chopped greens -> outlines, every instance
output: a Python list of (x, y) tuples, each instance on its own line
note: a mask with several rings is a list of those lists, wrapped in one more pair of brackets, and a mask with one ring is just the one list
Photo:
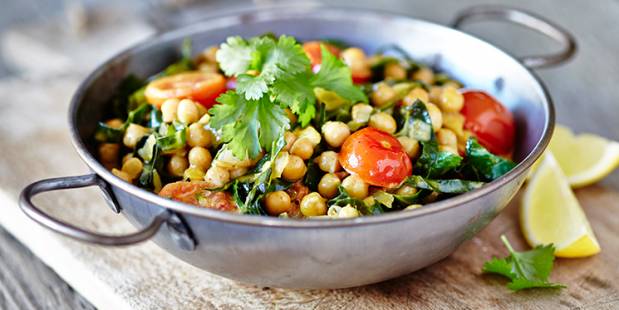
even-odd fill
[(483, 186), (485, 184), (482, 182), (470, 181), (459, 179), (436, 179), (436, 180), (424, 178), (418, 175), (414, 175), (407, 178), (404, 183), (413, 187), (420, 189), (431, 190), (439, 193), (456, 194), (463, 193), (477, 189)]
[(438, 148), (438, 143), (434, 140), (429, 141), (424, 141), (420, 142), (422, 146), (422, 152), (417, 162), (416, 168), (420, 170), (420, 172), (425, 173), (426, 177), (431, 178), (435, 178), (440, 177), (451, 171), (452, 171), (459, 167), (462, 161), (462, 157), (447, 151), (440, 151)]
[(501, 234), (501, 239), (509, 251), (510, 255), (502, 259), (495, 257), (484, 263), (482, 271), (485, 273), (493, 273), (501, 275), (511, 280), (506, 287), (515, 291), (532, 288), (565, 288), (566, 286), (562, 284), (549, 282), (548, 279), (553, 266), (555, 247), (551, 244), (543, 246), (538, 246), (531, 250), (523, 252), (518, 252), (514, 250), (505, 236)]
[(508, 172), (516, 166), (516, 164), (510, 160), (501, 157), (493, 154), (488, 151), (477, 142), (475, 138), (471, 137), (466, 142), (466, 148), (465, 146), (466, 153), (463, 170), (468, 174), (475, 177), (478, 180), (491, 181), (496, 179)]

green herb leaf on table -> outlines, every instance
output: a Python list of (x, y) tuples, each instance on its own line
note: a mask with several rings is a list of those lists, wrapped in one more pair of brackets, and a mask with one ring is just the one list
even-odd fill
[(491, 153), (478, 143), (475, 138), (471, 137), (467, 140), (465, 149), (466, 151), (466, 158), (464, 164), (463, 172), (472, 176), (480, 180), (491, 181), (496, 179), (508, 172), (516, 166), (516, 164), (510, 160), (495, 155)]
[(567, 286), (562, 284), (549, 282), (548, 278), (552, 269), (554, 260), (554, 246), (551, 244), (543, 246), (538, 246), (531, 250), (523, 252), (518, 252), (513, 249), (506, 237), (502, 234), (501, 239), (509, 251), (510, 255), (502, 259), (495, 257), (483, 264), (483, 273), (493, 273), (501, 275), (511, 280), (507, 287), (515, 291), (532, 288), (563, 288)]

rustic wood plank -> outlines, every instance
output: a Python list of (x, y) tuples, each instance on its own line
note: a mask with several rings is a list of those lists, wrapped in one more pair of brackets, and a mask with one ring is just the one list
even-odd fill
[(0, 309), (55, 309), (59, 310), (66, 309), (96, 309), (92, 305), (63, 281), (57, 274), (44, 264), (26, 248), (0, 227)]

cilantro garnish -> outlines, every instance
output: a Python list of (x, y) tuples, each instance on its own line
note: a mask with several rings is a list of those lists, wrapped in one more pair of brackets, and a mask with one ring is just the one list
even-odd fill
[(482, 271), (485, 273), (493, 273), (501, 275), (510, 279), (512, 281), (506, 286), (510, 289), (516, 291), (531, 288), (565, 288), (563, 284), (549, 282), (548, 279), (553, 266), (555, 247), (551, 244), (543, 246), (538, 246), (531, 250), (523, 252), (518, 252), (514, 250), (505, 236), (501, 234), (501, 239), (511, 254), (505, 258), (501, 259), (495, 257), (484, 263)]
[(298, 115), (301, 126), (306, 126), (313, 119), (316, 112), (316, 97), (313, 90), (320, 88), (332, 91), (345, 100), (351, 102), (367, 102), (367, 98), (363, 92), (353, 84), (350, 69), (340, 60), (323, 47), (321, 68), (317, 73), (313, 73), (310, 67), (310, 62), (301, 45), (292, 37), (283, 35), (276, 39), (269, 36), (254, 37), (247, 40), (237, 36), (228, 38), (217, 53), (216, 57), (220, 67), (227, 76), (233, 76), (237, 78), (236, 90), (221, 95), (217, 100), (220, 104), (213, 107), (209, 112), (213, 116), (210, 125), (217, 130), (221, 130), (223, 141), (227, 143), (235, 156), (241, 159), (249, 157), (254, 158), (263, 150), (270, 151), (273, 141), (277, 140), (290, 125), (283, 108), (290, 108), (292, 112)]

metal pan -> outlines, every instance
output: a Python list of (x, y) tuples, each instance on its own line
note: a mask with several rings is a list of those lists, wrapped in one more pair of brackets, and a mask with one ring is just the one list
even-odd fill
[[(475, 7), (458, 15), (452, 27), (457, 28), (469, 21), (493, 19), (524, 25), (543, 33), (563, 44), (563, 50), (555, 54), (516, 59), (490, 44), (457, 30), (432, 23), (395, 14), (351, 8), (277, 6), (258, 10), (231, 12), (181, 29), (155, 36), (117, 55), (97, 68), (81, 85), (74, 95), (69, 112), (69, 120), (74, 146), (92, 171), (89, 175), (42, 180), (25, 187), (20, 198), (21, 209), (34, 221), (63, 235), (87, 242), (110, 246), (127, 245), (150, 239), (173, 255), (197, 267), (228, 278), (266, 286), (296, 288), (344, 288), (378, 282), (412, 272), (444, 258), (488, 224), (511, 200), (524, 181), (530, 167), (546, 148), (554, 126), (554, 112), (550, 97), (540, 80), (528, 69), (556, 65), (569, 59), (575, 52), (575, 42), (567, 32), (540, 17), (518, 10), (500, 7)], [(229, 35), (254, 36), (268, 31), (296, 36), (300, 39), (338, 38), (371, 52), (382, 45), (396, 43), (416, 58), (447, 72), (470, 87), (484, 90), (493, 94), (513, 112), (518, 125), (515, 158), (519, 163), (515, 169), (480, 189), (410, 211), (336, 221), (299, 220), (237, 215), (191, 206), (163, 198), (116, 178), (96, 160), (92, 139), (96, 124), (108, 108), (107, 101), (123, 77), (131, 73), (146, 77), (159, 71), (178, 57), (181, 40), (190, 37), (197, 49), (222, 42)], [(42, 192), (86, 186), (99, 186), (113, 210), (125, 216), (140, 230), (130, 235), (112, 236), (92, 232), (54, 218), (34, 205), (31, 198)]]

